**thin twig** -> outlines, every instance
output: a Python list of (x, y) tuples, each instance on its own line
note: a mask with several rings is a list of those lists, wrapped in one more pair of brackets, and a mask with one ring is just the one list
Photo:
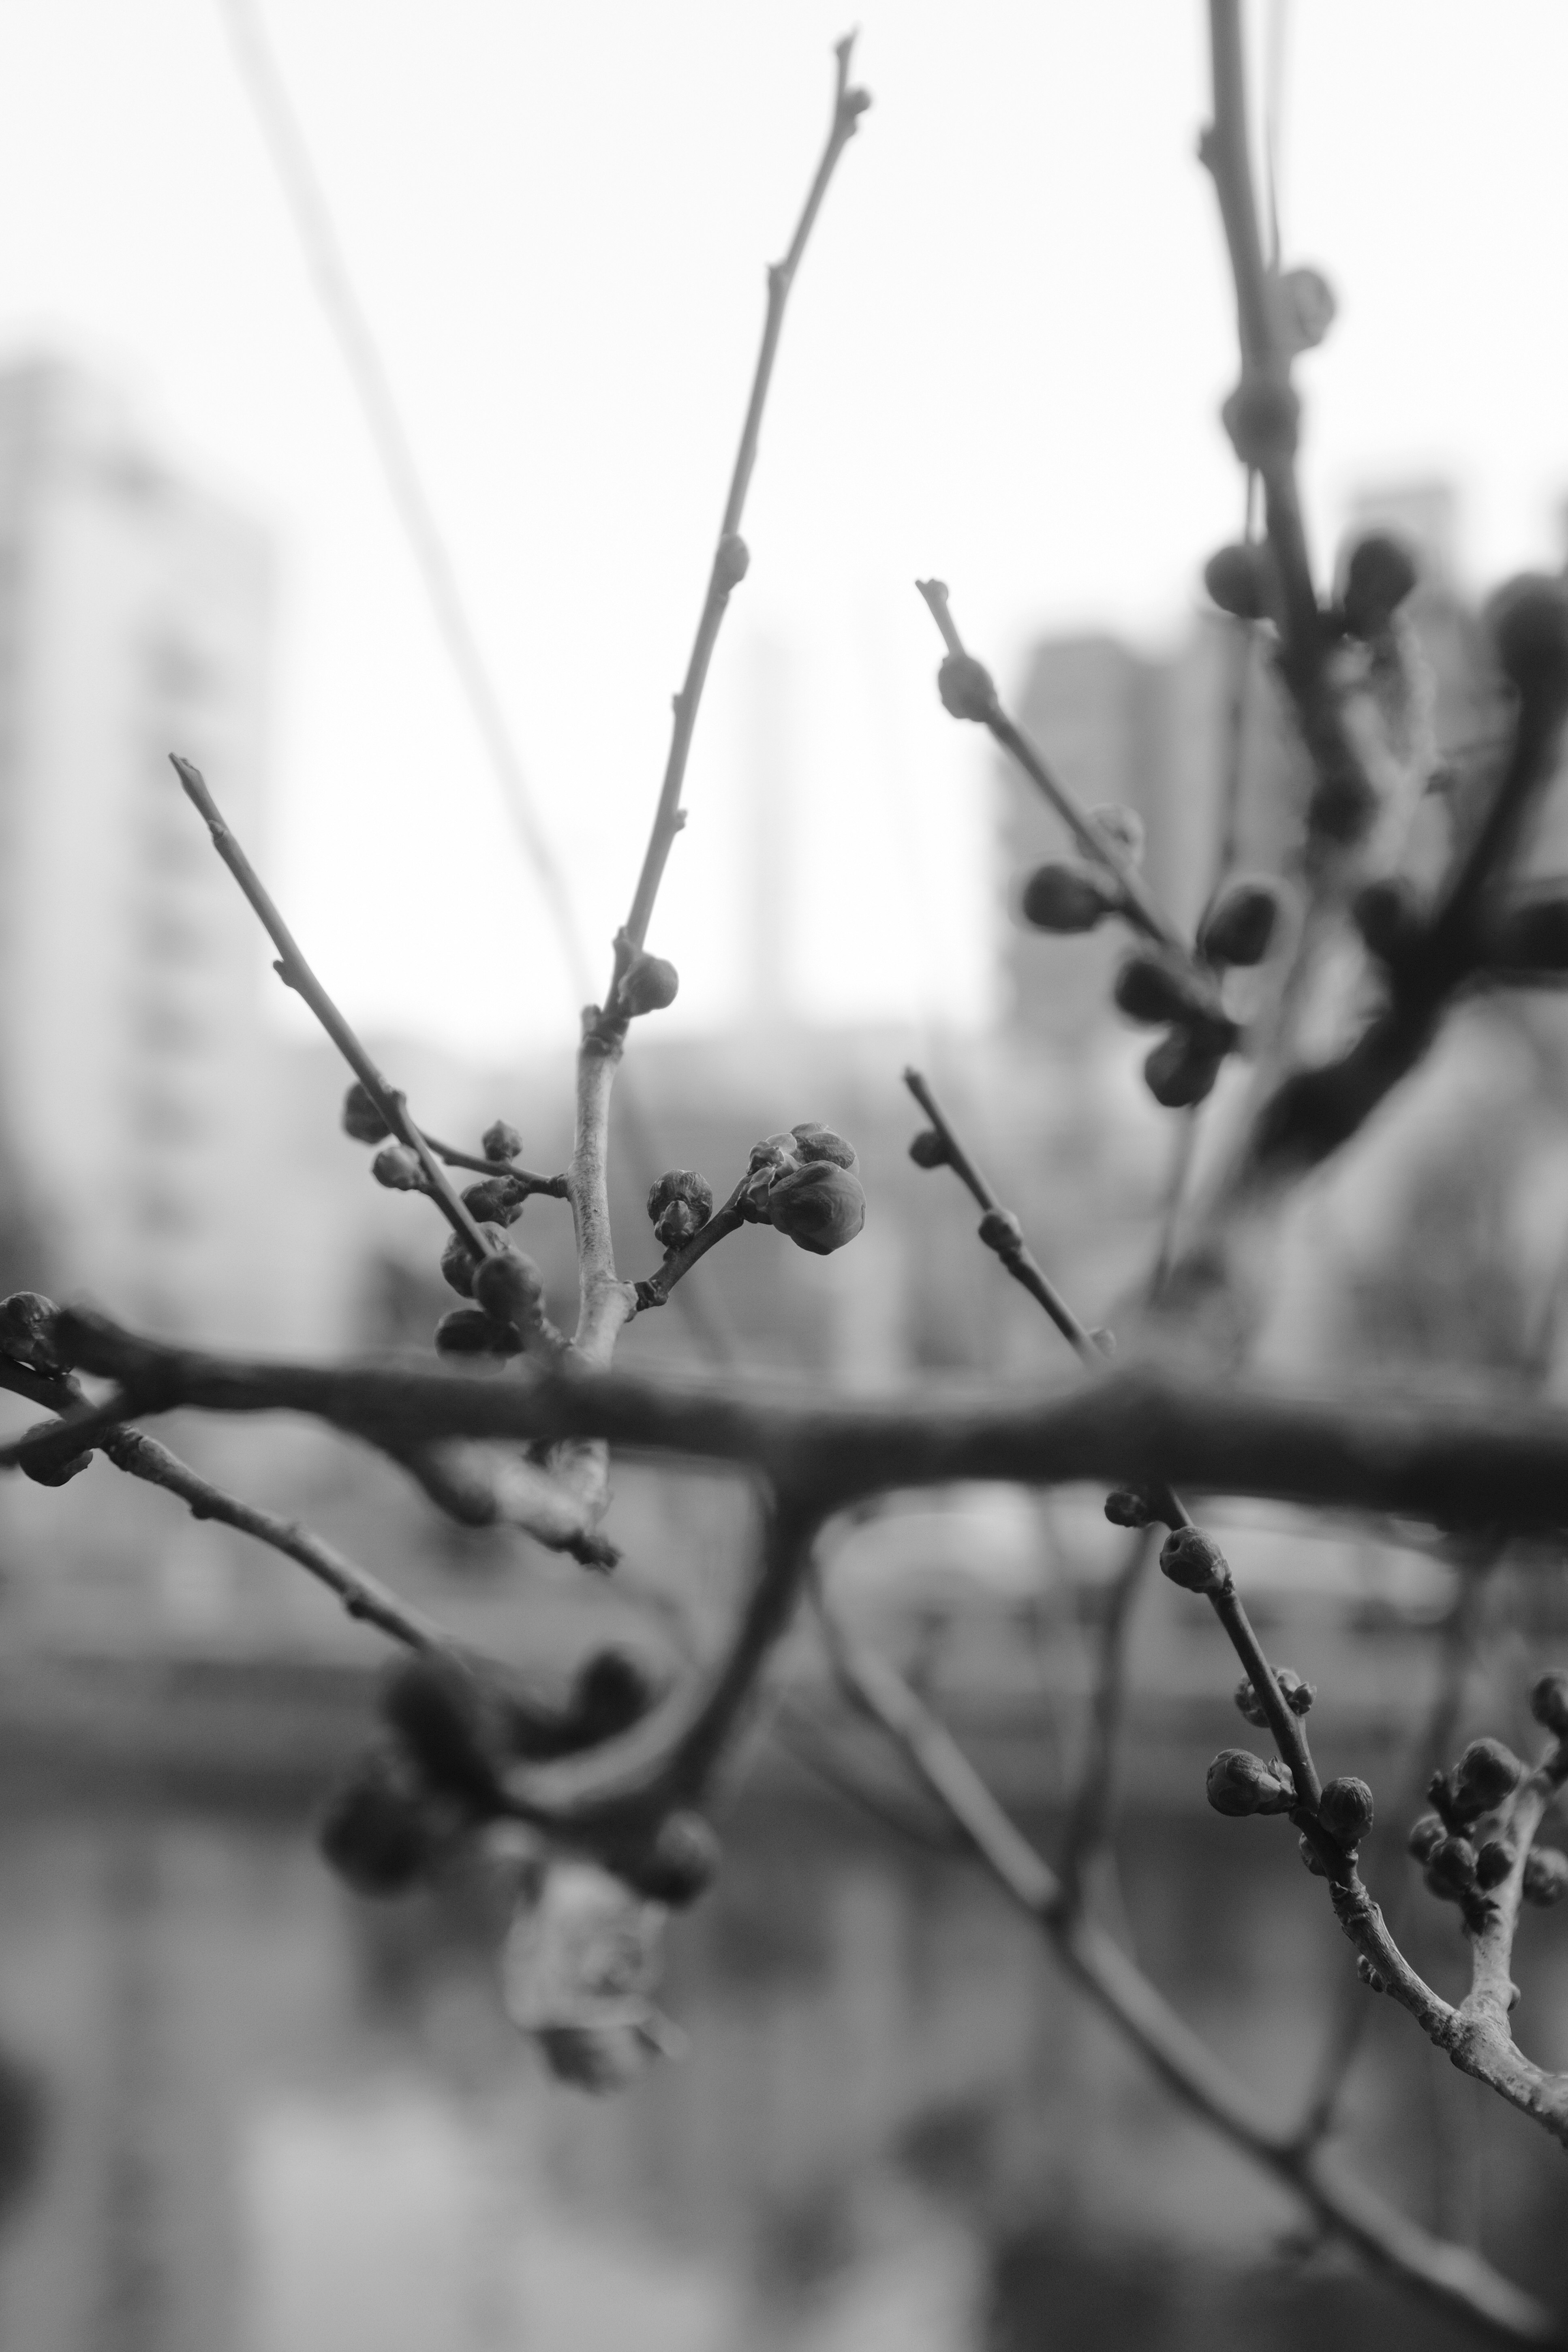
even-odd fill
[(1120, 1570), (1111, 1585), (1100, 1633), (1096, 1674), (1084, 1752), (1068, 1813), (1058, 1864), (1065, 1903), (1075, 1907), (1080, 1901), (1088, 1866), (1105, 1843), (1115, 1790), (1115, 1760), (1125, 1710), (1128, 1640), (1135, 1606), (1154, 1557), (1155, 1542), (1152, 1527), (1132, 1533)]
[(404, 1097), (384, 1076), (310, 966), (244, 851), (225, 821), (200, 771), (188, 760), (171, 754), (172, 763), (188, 797), (206, 824), (214, 846), (278, 949), (279, 976), (305, 1001), (369, 1095), (388, 1127), (418, 1158), (428, 1192), (456, 1233), (480, 1260), (490, 1252), (490, 1244), (454, 1189), (437, 1156), (408, 1112)]
[(654, 824), (621, 940), (605, 1013), (612, 1021), (621, 1018), (620, 986), (631, 951), (643, 949), (669, 850), (685, 820), (680, 797), (704, 683), (731, 590), (744, 575), (748, 556), (740, 531), (788, 297), (836, 165), (870, 101), (868, 94), (849, 83), (853, 35), (836, 46), (837, 73), (833, 112), (827, 141), (785, 257), (769, 268), (766, 317), (746, 414), (712, 561), (706, 594), (682, 688), (675, 698), (671, 741)]
[(1270, 2122), (1247, 2090), (1190, 2030), (1110, 1937), (1068, 1904), (1054, 1874), (1014, 1824), (943, 1726), (886, 1661), (855, 1643), (825, 1605), (823, 1621), (838, 1649), (841, 1672), (1006, 1890), (1038, 1923), (1067, 1969), (1180, 2099), (1300, 2198), (1318, 2221), (1435, 2305), (1479, 2326), (1502, 2342), (1555, 2344), (1563, 2340), (1550, 2314), (1468, 2250), (1434, 2239), (1341, 2170), (1321, 2148), (1306, 2151)]

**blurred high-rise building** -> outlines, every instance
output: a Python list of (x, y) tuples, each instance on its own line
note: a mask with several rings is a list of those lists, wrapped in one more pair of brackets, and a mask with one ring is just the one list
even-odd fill
[(110, 389), (70, 366), (41, 360), (0, 374), (0, 1112), (7, 1154), (30, 1210), (52, 1280), (163, 1330), (265, 1329), (265, 1274), (246, 1214), (259, 1163), (267, 1058), (260, 1022), (261, 945), (168, 763), (177, 749), (207, 770), (242, 838), (255, 842), (261, 807), (271, 563), (264, 532), (151, 451)]

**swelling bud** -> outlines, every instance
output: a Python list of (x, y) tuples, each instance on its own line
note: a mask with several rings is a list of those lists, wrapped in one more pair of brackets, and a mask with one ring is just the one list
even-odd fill
[(481, 1153), (486, 1159), (507, 1162), (519, 1155), (522, 1148), (522, 1139), (519, 1129), (503, 1119), (498, 1119), (487, 1129), (481, 1138)]
[(1160, 1569), (1169, 1580), (1192, 1592), (1205, 1595), (1230, 1591), (1233, 1580), (1229, 1566), (1217, 1544), (1205, 1530), (1191, 1525), (1173, 1529), (1164, 1539), (1160, 1555)]
[(431, 1857), (433, 1842), (418, 1801), (391, 1759), (374, 1751), (358, 1764), (328, 1799), (318, 1827), (318, 1846), (328, 1864), (357, 1894), (385, 1898), (411, 1886)]
[(648, 1845), (616, 1864), (616, 1873), (637, 1895), (672, 1908), (686, 1907), (705, 1892), (717, 1874), (721, 1858), (718, 1840), (708, 1822), (694, 1811), (679, 1811), (664, 1818)]
[(1233, 881), (1221, 891), (1205, 919), (1198, 936), (1199, 950), (1217, 966), (1253, 967), (1263, 961), (1274, 939), (1280, 911), (1280, 897), (1277, 887), (1268, 880), (1249, 877)]
[(1354, 1776), (1342, 1776), (1330, 1780), (1322, 1790), (1318, 1813), (1320, 1822), (1346, 1852), (1353, 1852), (1372, 1829), (1373, 1818), (1373, 1799), (1368, 1784)]
[(65, 1370), (53, 1340), (53, 1328), (58, 1309), (52, 1300), (32, 1291), (19, 1291), (0, 1301), (0, 1353), (30, 1370), (47, 1374)]
[(1269, 617), (1273, 603), (1274, 579), (1272, 562), (1264, 545), (1239, 541), (1220, 548), (1205, 562), (1203, 576), (1205, 591), (1217, 608), (1234, 618), (1254, 623)]
[(1517, 1786), (1524, 1772), (1523, 1764), (1504, 1744), (1495, 1738), (1484, 1738), (1469, 1743), (1454, 1769), (1450, 1785), (1452, 1810), (1461, 1821), (1469, 1822), (1500, 1805)]
[(416, 1154), (407, 1147), (397, 1143), (387, 1143), (377, 1152), (372, 1163), (372, 1173), (377, 1182), (386, 1188), (405, 1192), (416, 1192), (424, 1189), (424, 1174)]
[(909, 1156), (917, 1166), (925, 1171), (934, 1170), (947, 1164), (950, 1157), (945, 1140), (935, 1128), (928, 1128), (918, 1131), (909, 1146)]
[(767, 1191), (767, 1215), (770, 1222), (798, 1246), (815, 1255), (828, 1255), (854, 1239), (864, 1226), (866, 1205), (864, 1192), (856, 1174), (827, 1160), (805, 1163), (775, 1177)]
[(492, 1357), (506, 1358), (521, 1352), (521, 1339), (509, 1324), (498, 1322), (477, 1307), (459, 1307), (449, 1311), (438, 1320), (434, 1336), (437, 1351), (443, 1356)]
[(994, 681), (984, 665), (969, 654), (949, 654), (941, 664), (938, 674), (939, 695), (945, 709), (952, 716), (983, 724), (998, 711), (999, 704)]
[(381, 1142), (392, 1134), (392, 1129), (363, 1084), (356, 1080), (348, 1089), (343, 1099), (340, 1120), (344, 1131), (354, 1139), (368, 1145)]
[(1144, 1062), (1143, 1076), (1152, 1098), (1165, 1108), (1187, 1108), (1205, 1099), (1215, 1085), (1225, 1055), (1210, 1035), (1186, 1026), (1174, 1027), (1151, 1051)]
[(1542, 1908), (1557, 1904), (1568, 1891), (1568, 1855), (1550, 1847), (1535, 1847), (1527, 1856), (1523, 1876), (1522, 1889), (1524, 1899)]
[(820, 1122), (808, 1121), (797, 1124), (791, 1130), (795, 1153), (804, 1163), (825, 1162), (853, 1171), (858, 1169), (858, 1156), (853, 1146), (845, 1139)]
[[(1281, 1696), (1291, 1712), (1299, 1717), (1308, 1714), (1315, 1699), (1315, 1686), (1304, 1681), (1289, 1668), (1276, 1669), (1274, 1679)], [(1237, 1687), (1234, 1696), (1236, 1706), (1246, 1719), (1258, 1727), (1266, 1727), (1269, 1719), (1262, 1700), (1249, 1678), (1243, 1678)]]
[(1025, 920), (1033, 927), (1056, 935), (1081, 934), (1094, 929), (1105, 916), (1121, 906), (1121, 893), (1089, 866), (1074, 861), (1055, 861), (1041, 866), (1030, 875), (1024, 887), (1019, 906)]
[(1237, 457), (1244, 466), (1262, 469), (1289, 461), (1295, 454), (1299, 437), (1300, 401), (1291, 385), (1281, 378), (1249, 371), (1223, 404), (1220, 417)]
[(508, 1326), (521, 1336), (539, 1319), (543, 1297), (543, 1280), (538, 1265), (523, 1254), (509, 1249), (488, 1255), (474, 1271), (471, 1294), (476, 1306), (496, 1323)]
[(712, 1212), (712, 1190), (696, 1171), (674, 1170), (661, 1175), (648, 1191), (647, 1207), (656, 1238), (667, 1251), (672, 1251), (691, 1238), (710, 1218)]
[[(472, 1298), (476, 1261), (470, 1246), (462, 1234), (453, 1232), (447, 1237), (439, 1260), (439, 1270), (447, 1286), (464, 1298)], [(507, 1248), (506, 1228), (496, 1223), (484, 1223), (479, 1225), (479, 1232), (496, 1252)]]
[(672, 962), (640, 949), (633, 949), (619, 980), (616, 994), (619, 1011), (628, 1018), (668, 1008), (674, 1001), (679, 990), (679, 973)]
[(1239, 1818), (1255, 1814), (1289, 1811), (1296, 1802), (1294, 1784), (1287, 1767), (1280, 1763), (1266, 1761), (1247, 1750), (1225, 1749), (1213, 1759), (1206, 1775), (1205, 1790), (1210, 1806), (1228, 1817)]
[(1388, 534), (1374, 532), (1362, 539), (1350, 552), (1340, 605), (1347, 629), (1364, 641), (1384, 635), (1394, 613), (1417, 585), (1418, 572), (1414, 557), (1403, 542)]

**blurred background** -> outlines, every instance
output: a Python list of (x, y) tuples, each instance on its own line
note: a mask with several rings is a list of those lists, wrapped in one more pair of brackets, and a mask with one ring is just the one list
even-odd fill
[[(195, 1341), (309, 1353), (425, 1344), (446, 1294), (424, 1204), (378, 1191), (336, 1118), (345, 1075), (287, 994), (166, 764), (195, 758), (324, 978), (429, 1128), (468, 1144), (500, 1115), (541, 1169), (565, 1157), (576, 1005), (599, 988), (640, 857), (761, 325), (763, 260), (783, 251), (826, 123), (837, 16), (816, 0), (751, 9), (343, 0), (64, 0), (0, 19), (0, 1276)], [(1032, 2347), (1437, 2344), (1443, 2331), (1302, 2237), (1274, 2193), (1178, 2116), (842, 1712), (804, 1638), (726, 1798), (727, 1874), (676, 1940), (668, 1999), (691, 2053), (607, 2105), (544, 2081), (498, 2011), (484, 1888), (356, 1905), (314, 1855), (310, 1811), (372, 1720), (379, 1654), (310, 1584), (98, 1465), (66, 1489), (0, 1488), (0, 2340), (36, 2352), (514, 2352), (640, 2343), (647, 2352), (1011, 2352)], [(820, 1262), (749, 1229), (625, 1340), (625, 1361), (719, 1365), (850, 1389), (1060, 1370), (1059, 1342), (981, 1248), (958, 1187), (910, 1167), (903, 1064), (920, 1062), (1086, 1321), (1110, 1321), (1154, 1254), (1174, 1147), (1109, 1002), (1111, 943), (1042, 939), (1015, 919), (1021, 877), (1060, 845), (1047, 814), (934, 698), (935, 636), (912, 580), (935, 572), (1021, 719), (1083, 798), (1140, 812), (1152, 882), (1191, 920), (1208, 889), (1239, 648), (1198, 585), (1203, 558), (1240, 529), (1241, 485), (1215, 412), (1236, 373), (1234, 320), (1211, 190), (1194, 160), (1207, 79), (1199, 7), (866, 5), (856, 65), (877, 101), (839, 170), (794, 297), (746, 528), (753, 562), (720, 646), (653, 946), (679, 965), (681, 995), (627, 1054), (615, 1180), (623, 1267), (652, 1270), (641, 1196), (673, 1164), (729, 1189), (759, 1134), (821, 1118), (858, 1146), (871, 1211), (855, 1247)], [(1560, 9), (1268, 0), (1249, 17), (1289, 262), (1325, 268), (1341, 317), (1303, 368), (1306, 492), (1321, 570), (1369, 521), (1408, 539), (1443, 760), (1471, 761), (1494, 711), (1477, 608), (1502, 575), (1563, 564), (1568, 377)], [(1471, 1005), (1419, 1076), (1291, 1214), (1262, 1357), (1299, 1375), (1560, 1389), (1568, 1024), (1552, 1000)], [(1117, 1934), (1281, 2111), (1307, 2095), (1343, 2002), (1344, 1946), (1286, 1842), (1205, 1812), (1203, 1764), (1236, 1731), (1229, 1654), (1161, 1587), (1135, 1627), (1122, 1829), (1098, 1896)], [(627, 1561), (609, 1590), (519, 1539), (455, 1529), (368, 1454), (272, 1423), (170, 1432), (214, 1475), (310, 1523), (548, 1689), (608, 1635), (664, 1670), (708, 1641), (739, 1587), (749, 1504), (726, 1480), (623, 1466), (609, 1526)], [(986, 1490), (900, 1499), (833, 1539), (844, 1606), (932, 1691), (1019, 1816), (1052, 1837), (1077, 1770), (1097, 1634), (1122, 1553), (1093, 1496)], [(1374, 1780), (1386, 1828), (1373, 1882), (1394, 1901), (1433, 1715), (1506, 1735), (1568, 1612), (1555, 1559), (1478, 1565), (1396, 1529), (1237, 1509), (1222, 1519), (1274, 1652), (1320, 1685), (1321, 1748)], [(1415, 2211), (1549, 2293), (1565, 2290), (1557, 2152), (1378, 2014), (1345, 2105), (1346, 2146)], [(1240, 863), (1278, 866), (1300, 808), (1297, 756), (1256, 658), (1245, 717)], [(1568, 1952), (1552, 1918), (1522, 1933), (1529, 2047), (1568, 2063)], [(566, 1212), (538, 1200), (520, 1229), (570, 1319)], [(1460, 1939), (1410, 1908), (1416, 1963), (1451, 1990)], [(1561, 871), (1568, 815), (1560, 793), (1531, 856)]]

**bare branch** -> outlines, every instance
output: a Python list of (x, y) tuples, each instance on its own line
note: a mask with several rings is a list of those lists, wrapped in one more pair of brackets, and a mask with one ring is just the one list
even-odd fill
[(1079, 1770), (1058, 1861), (1064, 1902), (1071, 1908), (1079, 1904), (1087, 1864), (1105, 1843), (1114, 1789), (1115, 1759), (1125, 1707), (1128, 1640), (1135, 1605), (1154, 1559), (1155, 1531), (1151, 1528), (1133, 1532), (1121, 1569), (1112, 1584), (1100, 1637), (1098, 1664), (1084, 1755)]
[(764, 326), (746, 414), (710, 574), (710, 580), (683, 686), (675, 698), (672, 736), (656, 816), (625, 929), (617, 945), (616, 970), (604, 1012), (607, 1021), (622, 1018), (621, 985), (632, 950), (643, 949), (669, 850), (685, 820), (680, 797), (703, 687), (730, 595), (745, 573), (750, 558), (740, 531), (788, 297), (836, 165), (870, 101), (868, 93), (849, 84), (852, 35), (836, 45), (837, 74), (833, 113), (827, 141), (784, 259), (770, 267)]
[(479, 1259), (489, 1254), (489, 1244), (448, 1180), (437, 1156), (407, 1111), (404, 1097), (384, 1078), (310, 966), (244, 851), (226, 824), (198, 768), (177, 754), (170, 758), (185, 793), (207, 825), (213, 844), (278, 949), (279, 976), (303, 998), (355, 1074), (390, 1129), (418, 1158), (427, 1190), (452, 1227)]
[(1047, 1865), (1014, 1824), (940, 1721), (885, 1660), (853, 1642), (826, 1606), (822, 1613), (841, 1672), (1008, 1893), (1039, 1923), (1065, 1967), (1181, 2100), (1299, 2197), (1319, 2221), (1436, 2307), (1462, 2316), (1505, 2343), (1553, 2344), (1562, 2340), (1552, 2315), (1468, 2250), (1434, 2239), (1333, 2164), (1321, 2148), (1308, 2151), (1270, 2122), (1247, 2090), (1190, 2030), (1108, 1936), (1074, 1907)]

